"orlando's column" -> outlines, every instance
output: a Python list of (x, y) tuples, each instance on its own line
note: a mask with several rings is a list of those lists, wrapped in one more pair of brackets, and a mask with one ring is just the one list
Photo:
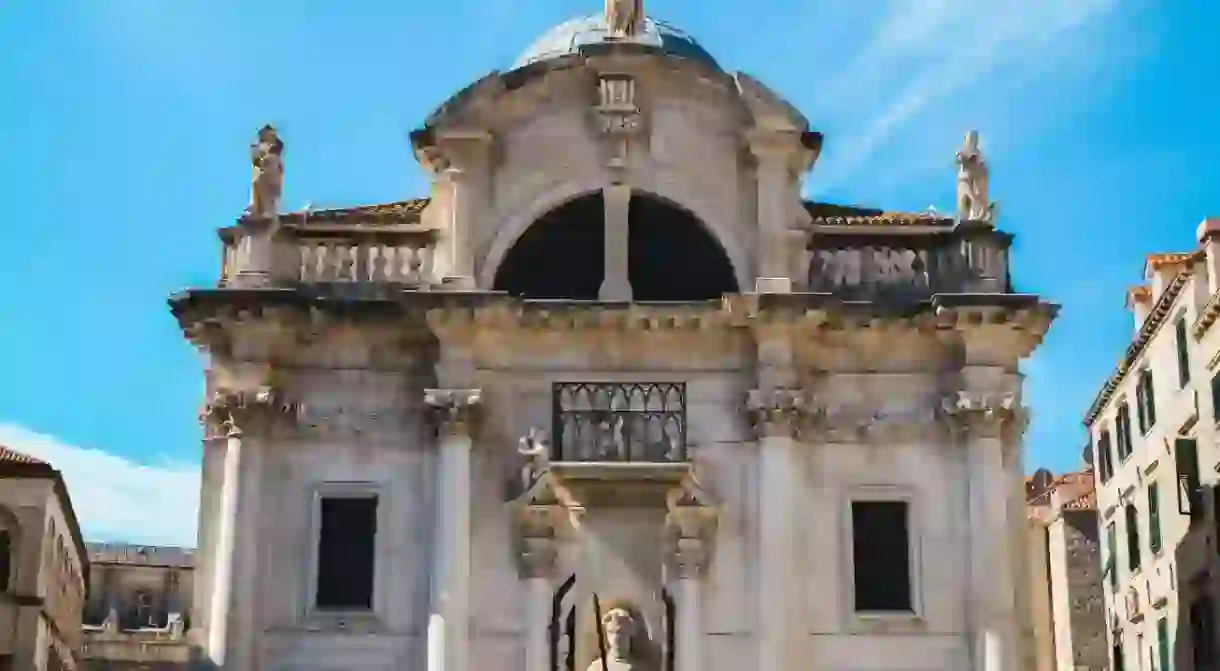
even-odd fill
[(427, 671), (468, 671), (470, 602), (469, 588), (471, 565), (470, 549), (471, 469), (471, 424), (481, 400), (481, 392), (476, 389), (427, 389), (424, 402), (434, 410), (438, 421), (439, 435), (433, 556), (430, 608), (427, 636)]

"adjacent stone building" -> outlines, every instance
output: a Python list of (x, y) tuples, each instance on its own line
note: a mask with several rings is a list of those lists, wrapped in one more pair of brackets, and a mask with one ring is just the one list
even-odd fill
[(124, 544), (92, 543), (88, 545), (91, 561), (91, 588), (84, 615), (86, 668), (100, 671), (126, 669), (146, 669), (150, 671), (168, 671), (187, 668), (191, 656), (185, 633), (189, 627), (189, 615), (193, 598), (194, 551), (175, 547), (140, 546)]
[(333, 211), (280, 212), (285, 141), (264, 127), (252, 149), (254, 195), (246, 215), (220, 233), (224, 254), (219, 283), (174, 295), (170, 307), (187, 337), (208, 355), (197, 587), (189, 637), (204, 660), (228, 670), (427, 669), (435, 671), (608, 670), (711, 671), (825, 668), (997, 670), (1027, 667), (1030, 648), (1020, 361), (1037, 348), (1057, 307), (1016, 290), (1009, 276), (1010, 234), (998, 231), (977, 133), (958, 151), (958, 216), (804, 202), (801, 184), (817, 161), (823, 137), (782, 97), (746, 74), (728, 72), (691, 37), (617, 0), (601, 14), (561, 24), (531, 47), (508, 72), (492, 72), (442, 103), (410, 138), (430, 185), (430, 197)]
[(1053, 477), (1047, 470), (1039, 470), (1027, 483), (1031, 541), (1031, 568), (1034, 610), (1034, 625), (1039, 671), (1102, 671), (1109, 668), (1109, 653), (1103, 595), (1097, 510), (1093, 471), (1089, 469)]
[(1220, 219), (1207, 219), (1197, 228), (1198, 247), (1179, 253), (1151, 254), (1144, 260), (1143, 283), (1127, 291), (1127, 303), (1134, 316), (1135, 335), (1116, 371), (1105, 383), (1085, 417), (1098, 482), (1097, 496), (1103, 542), (1102, 556), (1112, 667), (1118, 669), (1212, 669), (1218, 666), (1215, 601), (1220, 592), (1220, 524), (1214, 491), (1220, 480), (1220, 451), (1215, 427), (1220, 416), (1220, 330), (1214, 326), (1220, 311)]
[(61, 474), (48, 463), (0, 445), (0, 670), (70, 671), (81, 668), (82, 642), (81, 617), (88, 586), (88, 559), (77, 519)]

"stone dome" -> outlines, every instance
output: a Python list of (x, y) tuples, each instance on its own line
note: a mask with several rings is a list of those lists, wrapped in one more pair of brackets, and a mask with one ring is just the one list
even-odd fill
[(717, 62), (693, 37), (676, 27), (650, 17), (644, 17), (642, 30), (632, 37), (611, 39), (606, 17), (601, 13), (573, 19), (560, 24), (547, 31), (519, 56), (513, 65), (513, 69), (538, 62), (580, 53), (582, 47), (611, 42), (635, 44), (655, 49), (667, 55), (701, 61), (719, 70)]

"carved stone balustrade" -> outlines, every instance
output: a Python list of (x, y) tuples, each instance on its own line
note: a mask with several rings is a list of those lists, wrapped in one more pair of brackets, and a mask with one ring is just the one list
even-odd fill
[(1010, 293), (1008, 257), (1012, 236), (990, 227), (969, 222), (959, 224), (936, 215), (896, 215), (876, 214), (867, 216), (841, 216), (815, 217), (808, 236), (803, 273), (807, 291), (832, 294), (850, 300), (920, 301), (938, 293)]
[[(374, 284), (412, 287), (435, 283), (433, 267), (437, 236), (436, 231), (418, 223), (418, 211), (411, 213), (410, 208), (423, 208), (413, 200), (402, 204), (313, 213), (305, 212), (281, 215), (272, 235), (270, 282), (272, 286), (290, 287), (297, 285), (351, 285)], [(219, 230), (224, 249), (220, 286), (229, 286), (249, 260), (245, 258), (248, 247), (240, 244), (243, 237), (250, 234), (251, 223), (243, 221), (239, 225)]]

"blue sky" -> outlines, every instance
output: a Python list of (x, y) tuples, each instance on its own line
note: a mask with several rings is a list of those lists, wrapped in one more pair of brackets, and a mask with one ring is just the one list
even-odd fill
[[(214, 282), (220, 264), (214, 228), (229, 224), (248, 201), (247, 143), (262, 122), (277, 123), (288, 144), (285, 207), (331, 206), (392, 200), (426, 193), (405, 137), (437, 103), (490, 69), (505, 68), (535, 37), (560, 20), (601, 10), (598, 0), (450, 0), (446, 2), (281, 0), (43, 0), (0, 7), (0, 179), (6, 199), (3, 229), (7, 257), (0, 278), (0, 442), (50, 458), (66, 476), (89, 537), (192, 544), (198, 475), (201, 360), (182, 338), (164, 303), (172, 290)], [(978, 127), (992, 167), (992, 196), (1002, 204), (1002, 227), (1016, 234), (1015, 278), (1020, 288), (1064, 303), (1063, 315), (1027, 373), (1034, 414), (1026, 463), (1061, 470), (1077, 465), (1083, 438), (1079, 419), (1130, 337), (1133, 324), (1123, 305), (1123, 289), (1138, 281), (1144, 253), (1189, 248), (1197, 222), (1220, 211), (1218, 48), (1208, 27), (1220, 25), (1220, 4), (1134, 0), (755, 0), (749, 3), (646, 0), (646, 11), (692, 32), (727, 68), (749, 72), (791, 99), (827, 137), (822, 159), (807, 181), (811, 197), (895, 209), (952, 208), (955, 151), (966, 128)]]

